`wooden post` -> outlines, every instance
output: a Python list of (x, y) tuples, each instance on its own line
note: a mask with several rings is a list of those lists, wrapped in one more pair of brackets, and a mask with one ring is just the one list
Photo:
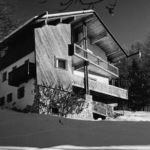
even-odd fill
[[(88, 62), (85, 62), (84, 67), (84, 82), (85, 92), (86, 94), (90, 94), (89, 89), (88, 76)], [(83, 36), (84, 40), (84, 44), (83, 45), (85, 50), (87, 50), (87, 27), (85, 23), (83, 23), (83, 34), (84, 38)], [(85, 58), (88, 58), (88, 56), (86, 52), (85, 54)]]

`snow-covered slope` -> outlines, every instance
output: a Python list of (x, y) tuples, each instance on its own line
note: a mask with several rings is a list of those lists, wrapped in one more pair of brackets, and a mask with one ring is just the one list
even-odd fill
[[(62, 119), (62, 122), (59, 121), (59, 117), (54, 117), (46, 115), (30, 114), (17, 113), (12, 111), (4, 110), (0, 110), (0, 146), (10, 147), (14, 146), (19, 148), (17, 149), (23, 149), (23, 147), (38, 148), (44, 148), (53, 147), (61, 145), (65, 146), (67, 145), (78, 146), (76, 149), (82, 148), (83, 149), (95, 149), (98, 147), (97, 149), (101, 149), (99, 147), (103, 147), (105, 149), (111, 147), (110, 149), (113, 149), (112, 146), (121, 146), (125, 145), (127, 146), (134, 145), (132, 146), (143, 145), (150, 145), (150, 122), (140, 122), (118, 121), (87, 121), (68, 119)], [(130, 115), (130, 112), (126, 112), (126, 114)], [(144, 114), (141, 111), (140, 115)], [(69, 149), (75, 149), (73, 147)], [(67, 149), (67, 147), (62, 149)], [(118, 148), (113, 148), (116, 149)]]
[(115, 121), (150, 121), (150, 112), (136, 111), (138, 112), (124, 111), (116, 111), (116, 113), (118, 113), (122, 114), (122, 115), (114, 119), (110, 119), (108, 120)]

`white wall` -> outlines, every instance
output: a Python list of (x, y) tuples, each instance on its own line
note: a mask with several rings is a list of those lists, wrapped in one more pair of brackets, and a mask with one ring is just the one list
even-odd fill
[[(19, 87), (12, 86), (8, 85), (8, 73), (13, 70), (11, 69), (16, 66), (17, 67), (21, 66), (25, 61), (29, 59), (29, 61), (35, 63), (35, 57), (34, 52), (33, 52), (29, 54), (17, 61), (12, 64), (6, 68), (1, 71), (0, 72), (0, 98), (4, 96), (5, 98), (5, 102), (6, 106), (11, 107), (14, 102), (16, 102), (16, 106), (21, 109), (25, 108), (27, 104), (28, 105), (32, 105), (33, 104), (34, 96), (35, 79), (32, 79), (30, 80), (26, 83), (21, 84)], [(24, 97), (20, 99), (17, 98), (17, 91), (20, 87), (24, 87), (25, 90)], [(7, 102), (7, 94), (10, 94), (8, 93), (12, 93), (12, 102), (8, 103)], [(2, 76), (3, 72), (6, 72), (7, 70), (7, 80), (3, 82), (2, 81)]]

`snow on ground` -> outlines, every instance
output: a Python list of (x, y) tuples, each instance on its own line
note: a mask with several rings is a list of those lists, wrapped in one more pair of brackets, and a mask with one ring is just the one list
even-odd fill
[(138, 112), (124, 111), (117, 111), (115, 112), (120, 114), (122, 115), (117, 117), (117, 118), (113, 119), (109, 119), (107, 120), (116, 121), (150, 121), (150, 112), (136, 111)]
[[(59, 121), (60, 117), (53, 116), (33, 114), (28, 113), (28, 114), (19, 113), (8, 110), (0, 110), (0, 150), (4, 150), (8, 149), (13, 150), (37, 150), (41, 149), (46, 150), (54, 150), (85, 149), (92, 149), (90, 150), (99, 149), (138, 149), (142, 150), (146, 149), (150, 149), (150, 122), (145, 122), (149, 119), (150, 121), (150, 113), (142, 112), (130, 112), (124, 111), (125, 116), (121, 116), (113, 120), (119, 120), (117, 121), (87, 121), (68, 119), (63, 118), (61, 124)], [(140, 122), (142, 119), (145, 120)], [(138, 120), (139, 122), (134, 122)]]
[(53, 150), (51, 149), (56, 150), (150, 150), (150, 146), (149, 145), (145, 146), (141, 145), (134, 146), (136, 145), (132, 146), (127, 145), (119, 146), (105, 146), (95, 147), (79, 146), (65, 145), (60, 146), (52, 147), (52, 149), (47, 148), (41, 149), (44, 150)]
[(21, 147), (5, 146), (0, 146), (0, 150), (150, 150), (150, 145), (142, 146), (144, 145), (137, 145), (131, 146), (127, 145), (119, 146), (105, 146), (95, 147), (81, 146), (65, 145), (62, 145), (58, 146), (44, 148), (30, 147)]

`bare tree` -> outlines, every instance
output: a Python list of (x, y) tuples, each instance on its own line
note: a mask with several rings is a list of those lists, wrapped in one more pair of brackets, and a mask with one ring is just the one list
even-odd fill
[[(83, 8), (84, 9), (94, 9), (96, 5), (97, 6), (99, 4), (100, 4), (105, 1), (107, 0), (61, 0), (60, 4), (61, 8), (59, 11), (64, 11), (71, 7), (73, 5), (80, 4)], [(114, 14), (114, 10), (119, 0), (114, 0), (114, 1), (113, 3), (109, 3), (105, 8), (107, 9), (109, 14), (112, 15)], [(48, 0), (39, 0), (39, 3), (42, 4), (46, 3)]]
[(84, 99), (82, 97), (81, 91), (80, 91), (77, 93), (76, 93), (72, 90), (71, 86), (69, 86), (66, 88), (64, 88), (60, 83), (54, 87), (46, 85), (44, 86), (39, 86), (39, 97), (38, 95), (39, 103), (39, 107), (40, 113), (48, 113), (46, 114), (52, 113), (65, 117), (69, 114), (77, 113), (75, 114), (77, 114), (81, 112), (83, 108), (84, 103)]
[(93, 0), (95, 1), (91, 0), (93, 1), (87, 1), (89, 2), (82, 0), (63, 0), (60, 4), (63, 8), (60, 10), (63, 11), (67, 9), (72, 5), (73, 5), (74, 2), (75, 4), (78, 3), (82, 5), (85, 9), (89, 9), (92, 8), (92, 10), (95, 6), (95, 5), (100, 3), (104, 1), (105, 0)]
[[(16, 29), (19, 23), (17, 23), (17, 22), (13, 20), (13, 9), (12, 5), (9, 4), (7, 0), (0, 0), (0, 40), (1, 42), (4, 38), (6, 36), (10, 33), (15, 29)], [(4, 45), (4, 48), (2, 44), (0, 47), (0, 59), (5, 56), (7, 52), (7, 49)]]
[(17, 23), (13, 21), (12, 16), (12, 7), (7, 1), (1, 0), (0, 1), (0, 39), (1, 39), (5, 38), (3, 37), (7, 35), (13, 30), (17, 27)]

